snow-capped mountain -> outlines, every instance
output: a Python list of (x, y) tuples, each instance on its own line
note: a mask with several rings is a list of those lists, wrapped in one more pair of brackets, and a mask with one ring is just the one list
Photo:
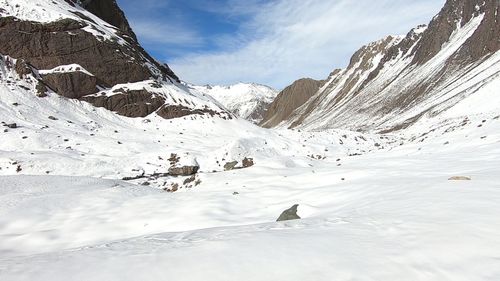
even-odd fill
[(195, 89), (200, 92), (212, 96), (229, 110), (239, 117), (255, 123), (259, 123), (263, 119), (263, 115), (267, 110), (269, 106), (277, 96), (278, 92), (272, 88), (267, 86), (253, 83), (239, 83), (227, 86), (215, 85), (209, 85), (201, 86), (189, 85), (189, 87)]
[(498, 110), (500, 106), (500, 97), (497, 93), (500, 85), (500, 15), (499, 10), (500, 2), (496, 0), (448, 0), (439, 14), (435, 16), (428, 26), (420, 26), (412, 30), (405, 36), (390, 36), (363, 47), (354, 54), (347, 68), (334, 71), (317, 93), (289, 117), (279, 119), (280, 126), (312, 129), (316, 130), (341, 127), (356, 130), (368, 130), (391, 131), (407, 127), (419, 120), (447, 113), (457, 116), (464, 116), (480, 112)]
[[(353, 58), (350, 68), (334, 71), (326, 81), (301, 79), (278, 94), (263, 122), (279, 128), (265, 129), (228, 113), (233, 103), (239, 114), (255, 111), (252, 101), (257, 96), (256, 103), (271, 96), (271, 91), (256, 85), (214, 86), (217, 90), (183, 84), (168, 67), (153, 60), (143, 51), (114, 0), (0, 0), (0, 277), (1, 281), (116, 280), (180, 281), (269, 280), (370, 280), (481, 281), (500, 280), (500, 226), (497, 221), (500, 216), (500, 104), (498, 100), (498, 1), (450, 1), (429, 27), (419, 27), (404, 37), (390, 37), (362, 48)], [(276, 222), (278, 216), (293, 205), (300, 219)], [(423, 112), (420, 120), (393, 127), (403, 120)], [(301, 129), (285, 129), (293, 124)]]
[(35, 0), (0, 0), (0, 56), (2, 57), (3, 79), (14, 69), (19, 78), (10, 81), (32, 90), (32, 93), (42, 98), (53, 93), (69, 98), (84, 101), (98, 107), (102, 107), (128, 117), (141, 117), (156, 114), (168, 119), (191, 115), (195, 118), (199, 116), (218, 116), (222, 118), (232, 118), (231, 114), (222, 109), (213, 99), (191, 91), (181, 84), (178, 78), (166, 64), (162, 64), (153, 59), (139, 44), (123, 13), (114, 0), (90, 1), (59, 0), (55, 1)]

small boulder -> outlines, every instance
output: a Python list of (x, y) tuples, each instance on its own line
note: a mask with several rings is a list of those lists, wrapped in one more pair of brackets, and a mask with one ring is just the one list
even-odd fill
[(242, 161), (243, 168), (247, 168), (253, 166), (254, 164), (253, 158), (247, 158), (245, 157)]
[(12, 123), (10, 124), (6, 124), (3, 126), (10, 128), (10, 129), (14, 129), (18, 128), (17, 124), (16, 123)]
[(172, 176), (189, 176), (193, 175), (197, 173), (199, 169), (199, 166), (184, 166), (180, 167), (173, 167), (169, 168), (168, 173)]
[(297, 214), (297, 209), (299, 205), (297, 203), (290, 208), (282, 212), (282, 213), (277, 220), (278, 221), (283, 221), (292, 220), (301, 219)]
[(455, 176), (451, 177), (447, 180), (452, 181), (470, 181), (471, 179), (470, 177), (462, 176)]
[(38, 97), (42, 97), (40, 98), (47, 97), (47, 94), (46, 94), (48, 90), (46, 86), (43, 82), (39, 81), (38, 82), (36, 86), (37, 96)]
[(233, 161), (231, 162), (227, 162), (224, 166), (224, 170), (227, 171), (235, 169), (235, 167), (238, 163), (238, 161)]

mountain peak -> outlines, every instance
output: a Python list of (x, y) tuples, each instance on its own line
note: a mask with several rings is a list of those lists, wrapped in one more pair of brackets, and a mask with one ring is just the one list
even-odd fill
[(79, 4), (88, 11), (97, 16), (106, 22), (120, 29), (123, 33), (131, 38), (135, 41), (137, 41), (137, 37), (130, 26), (127, 20), (123, 11), (119, 7), (116, 0), (88, 0), (78, 1), (72, 0)]

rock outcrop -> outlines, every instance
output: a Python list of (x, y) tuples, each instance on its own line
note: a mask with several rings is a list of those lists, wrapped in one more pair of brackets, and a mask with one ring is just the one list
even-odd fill
[(85, 0), (81, 2), (81, 6), (93, 14), (97, 16), (106, 22), (118, 28), (126, 35), (135, 41), (137, 41), (137, 37), (130, 26), (123, 12), (119, 7), (116, 2), (116, 0)]
[(180, 167), (173, 167), (169, 168), (168, 173), (169, 175), (174, 176), (189, 176), (193, 175), (197, 173), (199, 169), (199, 166), (182, 166)]
[(295, 110), (306, 102), (317, 92), (324, 82), (315, 80), (309, 78), (305, 78), (296, 81), (291, 85), (282, 90), (278, 95), (274, 101), (271, 104), (264, 115), (263, 119), (259, 125), (268, 128), (273, 127), (279, 124), (284, 120), (288, 120)]
[(285, 221), (292, 220), (301, 219), (300, 216), (297, 215), (297, 209), (299, 205), (297, 203), (290, 208), (282, 212), (282, 214), (278, 217), (277, 221)]
[[(189, 92), (189, 89), (180, 84), (180, 80), (168, 66), (153, 59), (140, 45), (123, 12), (118, 6), (115, 0), (54, 0), (46, 5), (40, 2), (34, 10), (29, 1), (10, 6), (7, 2), (0, 18), (0, 56), (12, 58), (15, 63), (15, 70), (20, 77), (31, 76), (38, 80), (36, 87), (37, 95), (43, 97), (52, 92), (68, 98), (81, 100), (128, 117), (144, 117), (154, 113), (167, 119), (196, 115), (217, 116), (228, 120), (233, 116), (210, 99), (199, 94)], [(135, 86), (128, 89), (126, 87), (135, 83), (154, 84), (150, 87)], [(24, 8), (40, 15), (32, 16), (28, 13), (17, 13)], [(42, 15), (52, 15), (51, 20), (44, 21)]]
[(70, 98), (77, 99), (90, 94), (94, 93), (98, 90), (97, 85), (97, 77), (81, 72), (77, 71), (76, 72), (62, 73), (53, 73), (42, 76), (43, 82), (52, 89), (60, 95)]

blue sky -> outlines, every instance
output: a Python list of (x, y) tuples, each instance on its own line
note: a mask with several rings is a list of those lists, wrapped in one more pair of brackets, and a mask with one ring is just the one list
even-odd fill
[(310, 77), (324, 80), (333, 69), (345, 67), (353, 53), (362, 45), (391, 34), (405, 34), (413, 27), (422, 23), (428, 23), (444, 4), (444, 0), (249, 0), (118, 0), (119, 4), (125, 12), (129, 21), (144, 47), (158, 60), (168, 63), (183, 80), (198, 84), (230, 84), (238, 82), (256, 82), (272, 86), (279, 89), (302, 77)]

